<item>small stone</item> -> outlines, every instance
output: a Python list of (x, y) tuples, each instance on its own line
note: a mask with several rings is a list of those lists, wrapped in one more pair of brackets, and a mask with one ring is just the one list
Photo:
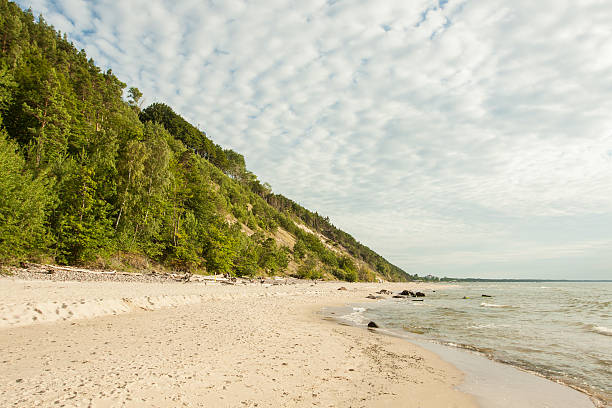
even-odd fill
[(367, 326), (369, 328), (377, 328), (379, 327), (375, 322), (371, 321), (370, 321)]

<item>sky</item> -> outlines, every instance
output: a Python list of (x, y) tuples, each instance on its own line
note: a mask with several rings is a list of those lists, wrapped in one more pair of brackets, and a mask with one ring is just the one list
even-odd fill
[(67, 35), (104, 69), (111, 68), (120, 80), (143, 91), (146, 104), (164, 101), (219, 144), (244, 154), (249, 169), (278, 192), (321, 214), (409, 273), (462, 277), (612, 279), (612, 9), (609, 0), (442, 0), (328, 1), (79, 0), (17, 0)]

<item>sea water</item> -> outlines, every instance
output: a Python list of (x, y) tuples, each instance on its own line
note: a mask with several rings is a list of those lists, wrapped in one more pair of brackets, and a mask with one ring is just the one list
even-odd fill
[(490, 358), (534, 372), (555, 381), (564, 383), (596, 397), (606, 405), (612, 403), (612, 282), (587, 283), (531, 283), (461, 283), (439, 289), (425, 291), (426, 297), (420, 302), (414, 298), (385, 300), (362, 307), (355, 307), (344, 318), (358, 324), (373, 320), (380, 326), (401, 333), (409, 333), (421, 339), (427, 339), (456, 347), (471, 349), (484, 354)]

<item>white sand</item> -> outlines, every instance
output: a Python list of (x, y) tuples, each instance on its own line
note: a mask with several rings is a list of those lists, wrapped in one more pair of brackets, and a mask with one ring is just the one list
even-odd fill
[[(302, 407), (310, 406), (337, 407), (476, 407), (473, 397), (453, 389), (463, 378), (459, 371), (430, 352), (404, 341), (374, 332), (324, 321), (317, 312), (324, 306), (368, 301), (363, 298), (381, 287), (396, 290), (421, 288), (425, 285), (326, 284), (261, 287), (205, 286), (201, 284), (134, 284), (103, 282), (81, 282), (17, 281), (0, 278), (0, 326), (0, 406), (113, 406)], [(340, 286), (348, 286), (348, 291), (335, 290)]]

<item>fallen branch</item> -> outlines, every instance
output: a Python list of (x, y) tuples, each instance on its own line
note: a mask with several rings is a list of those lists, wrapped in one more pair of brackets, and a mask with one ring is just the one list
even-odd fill
[(57, 270), (61, 270), (73, 272), (77, 272), (95, 274), (115, 274), (116, 272), (115, 270), (111, 271), (96, 271), (85, 269), (71, 267), (67, 267), (51, 265), (40, 265), (45, 268), (49, 268)]

